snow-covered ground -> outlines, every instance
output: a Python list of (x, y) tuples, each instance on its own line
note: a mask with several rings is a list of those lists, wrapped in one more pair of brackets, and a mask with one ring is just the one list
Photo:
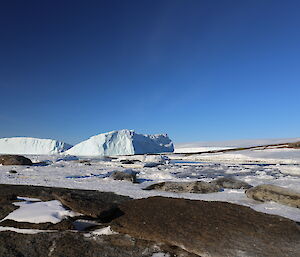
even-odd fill
[(229, 149), (241, 147), (249, 147), (266, 145), (277, 144), (289, 143), (296, 142), (300, 141), (300, 138), (281, 138), (277, 139), (260, 139), (238, 140), (225, 141), (207, 142), (201, 142), (181, 143), (175, 144), (175, 152), (178, 153), (197, 152), (201, 152), (217, 150)]
[[(125, 195), (135, 198), (141, 198), (160, 195), (162, 196), (213, 201), (225, 201), (248, 206), (258, 211), (280, 215), (300, 222), (300, 209), (290, 207), (274, 203), (261, 203), (247, 198), (243, 190), (226, 189), (221, 192), (206, 194), (176, 193), (157, 191), (145, 191), (144, 188), (154, 183), (166, 181), (188, 181), (201, 180), (209, 182), (216, 178), (227, 176), (231, 176), (255, 186), (261, 184), (272, 184), (284, 187), (300, 193), (300, 150), (290, 149), (268, 149), (266, 150), (251, 150), (227, 153), (185, 155), (187, 154), (151, 155), (122, 156), (112, 159), (90, 158), (80, 159), (70, 156), (41, 156), (33, 155), (29, 156), (34, 162), (43, 161), (46, 163), (35, 166), (0, 166), (0, 183), (11, 184), (23, 184), (97, 190), (114, 192), (121, 195)], [(118, 181), (108, 177), (114, 171), (128, 171), (128, 169), (138, 172), (137, 176), (140, 183), (135, 184), (127, 181)], [(137, 160), (137, 162), (123, 165), (122, 160)], [(18, 173), (9, 173), (13, 169)], [(169, 156), (170, 161), (166, 160)]]

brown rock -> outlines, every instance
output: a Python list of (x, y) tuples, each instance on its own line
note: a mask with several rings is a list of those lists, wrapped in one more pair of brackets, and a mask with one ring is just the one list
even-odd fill
[(245, 182), (232, 178), (219, 178), (215, 180), (209, 183), (215, 185), (216, 185), (222, 188), (237, 189), (248, 189), (252, 187), (252, 186)]
[(151, 198), (128, 201), (122, 204), (120, 208), (125, 214), (114, 221), (112, 226), (113, 230), (131, 235), (133, 237), (145, 239), (180, 247), (191, 253), (201, 256), (223, 257), (254, 256), (275, 257), (292, 256), (300, 256), (300, 231), (298, 225), (294, 222), (290, 220), (276, 216), (257, 212), (247, 207), (237, 205), (223, 202), (210, 202), (160, 197), (151, 197)]
[(54, 224), (50, 222), (44, 223), (35, 223), (23, 222), (19, 222), (12, 220), (8, 219), (3, 221), (0, 223), (0, 226), (11, 227), (23, 229), (30, 229), (49, 230), (57, 230), (61, 231), (70, 230), (74, 230), (74, 226), (72, 221), (69, 219), (65, 219), (58, 223)]
[(185, 182), (171, 182), (167, 181), (169, 182), (163, 182), (151, 185), (143, 189), (146, 190), (157, 190), (170, 192), (183, 193), (206, 193), (219, 192), (221, 188), (217, 185), (215, 185), (205, 182), (201, 181)]
[(14, 185), (0, 184), (0, 198), (10, 197), (11, 195), (15, 195), (23, 197), (29, 197), (41, 199), (42, 201), (57, 200), (61, 201), (65, 206), (71, 209), (76, 212), (78, 212), (93, 218), (97, 218), (104, 222), (108, 221), (119, 215), (118, 210), (118, 204), (131, 199), (130, 197), (122, 196), (115, 194), (111, 192), (101, 192), (94, 190), (80, 190), (76, 189), (56, 188), (38, 186), (22, 185)]
[(281, 204), (288, 205), (292, 207), (300, 208), (300, 193), (295, 192), (278, 186), (272, 185), (264, 184), (252, 188), (247, 190), (246, 193), (247, 196), (252, 199), (264, 202), (267, 201), (273, 201)]
[(0, 155), (0, 164), (5, 165), (27, 165), (31, 166), (33, 164), (31, 160), (23, 156), (19, 155)]
[(43, 256), (56, 257), (150, 257), (157, 252), (161, 252), (170, 253), (169, 257), (197, 257), (182, 250), (180, 251), (169, 247), (165, 245), (158, 245), (154, 242), (132, 238), (127, 235), (95, 236), (87, 237), (80, 233), (62, 232), (40, 233), (31, 235), (11, 232), (0, 232), (0, 257), (39, 257)]

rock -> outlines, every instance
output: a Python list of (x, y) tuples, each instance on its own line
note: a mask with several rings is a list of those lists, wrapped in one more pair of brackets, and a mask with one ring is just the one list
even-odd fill
[(119, 161), (123, 164), (134, 164), (141, 161), (137, 160), (121, 160)]
[(195, 181), (191, 182), (163, 182), (151, 185), (143, 189), (146, 190), (157, 190), (170, 192), (183, 193), (208, 193), (219, 192), (221, 188), (217, 185), (214, 185), (206, 182), (200, 181)]
[(116, 171), (111, 174), (110, 177), (111, 178), (115, 180), (124, 180), (129, 181), (135, 183), (137, 183), (136, 172), (131, 170), (128, 170), (124, 171)]
[(103, 221), (108, 221), (114, 217), (119, 215), (118, 210), (118, 204), (131, 199), (130, 197), (120, 196), (110, 192), (101, 192), (94, 190), (83, 190), (60, 188), (43, 187), (39, 186), (17, 185), (8, 185), (2, 184), (0, 187), (0, 199), (9, 195), (15, 195), (25, 197), (29, 197), (41, 199), (42, 201), (57, 200), (61, 201), (63, 205), (71, 209), (76, 212), (79, 212), (92, 218), (96, 218)]
[(18, 208), (18, 207), (13, 205), (12, 203), (17, 199), (16, 195), (12, 193), (10, 193), (8, 194), (0, 195), (0, 220), (2, 220), (4, 218), (10, 213)]
[(12, 220), (8, 219), (1, 222), (0, 221), (0, 226), (11, 227), (23, 229), (31, 229), (50, 230), (57, 230), (61, 231), (70, 230), (74, 230), (75, 228), (71, 219), (63, 219), (61, 222), (57, 223), (54, 224), (50, 222), (44, 223), (35, 223), (23, 222), (19, 222)]
[(292, 143), (288, 143), (288, 148), (290, 148), (299, 149), (300, 147), (300, 141)]
[(252, 187), (252, 186), (245, 182), (232, 178), (219, 178), (211, 182), (209, 184), (216, 185), (222, 188), (237, 189), (248, 189)]
[(247, 207), (237, 205), (223, 202), (210, 202), (182, 199), (159, 197), (150, 197), (150, 198), (127, 201), (121, 204), (120, 208), (124, 215), (116, 219), (112, 223), (112, 229), (121, 233), (125, 233), (136, 238), (155, 241), (159, 244), (162, 243), (179, 247), (193, 254), (201, 256), (223, 257), (252, 256), (267, 256), (272, 257), (293, 256), (300, 256), (300, 231), (298, 225), (293, 221), (273, 215), (266, 214), (257, 212)]
[(9, 173), (12, 174), (16, 174), (18, 172), (15, 170), (10, 170)]
[(19, 155), (0, 155), (0, 164), (5, 165), (27, 165), (31, 166), (32, 165), (32, 161), (29, 159), (23, 156)]
[(58, 257), (152, 257), (154, 253), (160, 252), (169, 253), (169, 256), (192, 257), (196, 257), (196, 255), (192, 255), (185, 251), (178, 248), (172, 248), (163, 244), (158, 246), (156, 243), (149, 241), (133, 238), (127, 235), (92, 236), (88, 237), (81, 233), (61, 232), (30, 234), (25, 234), (10, 232), (1, 232), (0, 241), (0, 256), (11, 257), (39, 257), (43, 256)]
[(293, 207), (300, 208), (300, 193), (295, 192), (278, 186), (272, 185), (264, 184), (249, 189), (246, 191), (246, 195), (250, 198), (254, 199), (255, 200), (264, 202), (267, 201), (272, 201)]

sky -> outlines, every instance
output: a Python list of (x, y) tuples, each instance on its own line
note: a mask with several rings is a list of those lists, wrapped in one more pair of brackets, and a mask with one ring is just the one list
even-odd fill
[(0, 137), (25, 136), (57, 139), (74, 144), (100, 133), (120, 129), (133, 129), (141, 133), (167, 133), (174, 142), (210, 141), (261, 138), (300, 137), (300, 100), (300, 1), (284, 0), (122, 0), (91, 1), (61, 0), (2, 0), (0, 4), (0, 93)]

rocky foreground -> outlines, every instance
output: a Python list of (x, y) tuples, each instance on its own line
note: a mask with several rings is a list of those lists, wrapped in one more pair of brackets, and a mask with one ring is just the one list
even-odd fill
[[(277, 216), (257, 212), (247, 207), (223, 202), (211, 202), (161, 197), (152, 197), (144, 199), (134, 200), (128, 197), (97, 191), (17, 185), (0, 185), (0, 209), (1, 227), (8, 227), (47, 230), (36, 234), (25, 234), (7, 231), (0, 232), (0, 256), (12, 257), (19, 256), (33, 257), (48, 256), (56, 257), (81, 256), (108, 256), (112, 257), (127, 256), (137, 257), (146, 256), (155, 256), (155, 253), (165, 253), (159, 256), (210, 256), (214, 257), (255, 256), (294, 256), (300, 256), (300, 227), (296, 222)], [(70, 217), (56, 224), (19, 222), (11, 220), (1, 220), (18, 207), (11, 203), (18, 201), (17, 196), (38, 198), (44, 201), (55, 200), (61, 201), (65, 207), (82, 214), (82, 216)], [(100, 234), (92, 232), (108, 226), (116, 233)], [(91, 225), (79, 229), (75, 224), (84, 220)]]

